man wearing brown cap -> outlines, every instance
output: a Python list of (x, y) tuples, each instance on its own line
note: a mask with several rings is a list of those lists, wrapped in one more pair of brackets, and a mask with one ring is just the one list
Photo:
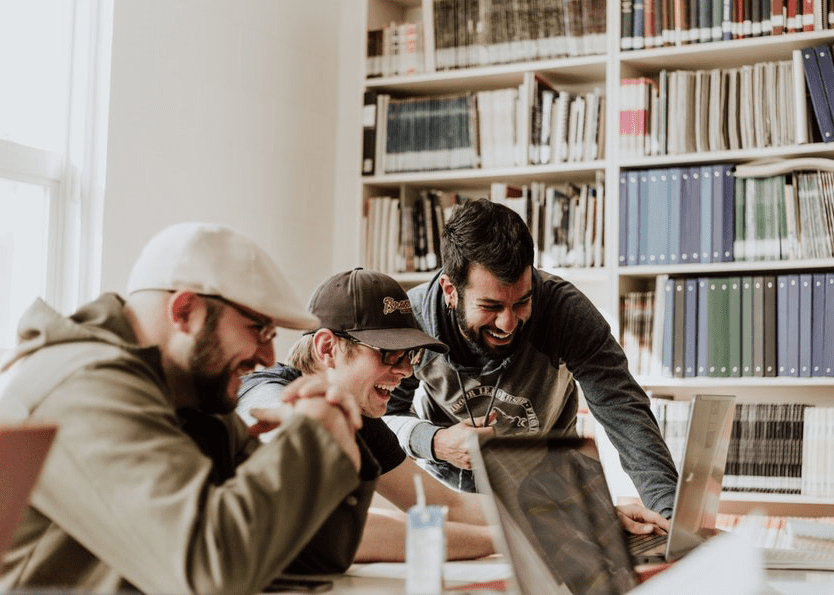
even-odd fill
[(354, 437), (362, 419), (353, 397), (317, 379), (288, 387), (287, 404), (279, 413), (282, 425), (268, 444), (250, 437), (234, 411), (240, 376), (273, 363), (276, 326), (303, 330), (319, 323), (303, 308), (268, 255), (247, 238), (223, 226), (187, 222), (166, 228), (148, 242), (130, 274), (127, 298), (108, 292), (67, 318), (37, 299), (21, 319), (17, 349), (0, 373), (0, 421), (58, 421), (60, 428), (39, 482), (0, 569), (0, 588), (80, 588), (98, 592), (132, 589), (150, 593), (255, 594), (299, 557), (352, 558), (356, 544), (348, 544), (346, 552), (304, 549), (324, 526), (346, 518), (342, 526), (354, 526), (356, 502), (369, 497), (379, 468)]
[[(420, 331), (405, 292), (395, 280), (385, 274), (359, 269), (333, 275), (316, 289), (307, 308), (320, 320), (320, 328), (302, 337), (292, 348), (288, 365), (278, 364), (248, 376), (239, 395), (238, 412), (253, 425), (252, 432), (270, 431), (271, 425), (257, 422), (249, 414), (256, 414), (263, 420), (267, 416), (258, 407), (276, 407), (285, 397), (287, 384), (299, 378), (320, 377), (355, 394), (363, 415), (363, 424), (358, 435), (380, 464), (381, 473), (376, 491), (404, 511), (417, 502), (413, 476), (419, 474), (425, 487), (427, 503), (448, 506), (447, 546), (449, 559), (473, 558), (493, 553), (493, 544), (483, 516), (478, 495), (454, 492), (419, 468), (398, 445), (396, 437), (381, 419), (392, 391), (422, 358), (425, 349), (445, 353), (447, 346)], [(405, 537), (404, 515), (388, 508), (370, 511), (356, 561), (400, 561), (404, 559)]]

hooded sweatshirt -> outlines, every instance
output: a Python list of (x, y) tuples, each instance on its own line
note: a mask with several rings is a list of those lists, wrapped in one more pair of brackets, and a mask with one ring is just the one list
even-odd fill
[(0, 422), (52, 421), (60, 426), (32, 498), (0, 568), (0, 591), (24, 587), (72, 587), (100, 591), (134, 588), (147, 593), (256, 594), (305, 549), (316, 545), (318, 532), (335, 532), (355, 536), (347, 551), (333, 552), (314, 546), (300, 565), (327, 572), (343, 570), (353, 557), (378, 469), (372, 459), (364, 458), (360, 475), (330, 433), (302, 414), (291, 417), (269, 444), (247, 436), (244, 425), (234, 414), (210, 416), (194, 411), (177, 413), (163, 376), (158, 347), (139, 347), (123, 309), (124, 301), (115, 294), (106, 294), (66, 318), (39, 300), (27, 310), (19, 326), (19, 346), (0, 374)]
[(495, 358), (479, 354), (461, 333), (453, 310), (447, 308), (439, 281), (440, 271), (432, 280), (408, 291), (415, 316), (423, 330), (451, 347), (447, 355), (427, 352), (412, 377), (404, 380), (394, 392), (384, 419), (397, 435), (402, 447), (411, 455), (424, 460), (426, 468), (444, 482), (464, 491), (475, 491), (472, 473), (435, 458), (432, 446), (434, 434), (440, 429), (494, 411), (497, 415), (495, 426), (497, 435), (542, 433), (552, 431), (575, 433), (579, 397), (577, 381), (593, 416), (600, 422), (620, 455), (620, 460), (646, 506), (668, 517), (673, 508), (677, 471), (651, 411), (649, 398), (628, 371), (627, 360), (603, 316), (575, 286), (559, 277), (533, 269), (532, 315), (520, 330), (511, 355)]

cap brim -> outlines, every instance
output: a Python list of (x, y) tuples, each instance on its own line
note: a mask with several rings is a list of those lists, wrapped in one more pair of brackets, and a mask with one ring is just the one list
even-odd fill
[(404, 350), (418, 348), (425, 348), (442, 353), (448, 352), (448, 346), (420, 330), (415, 328), (401, 328), (395, 329), (388, 328), (384, 329), (369, 329), (352, 331), (346, 331), (349, 335), (361, 341), (382, 349), (391, 350)]
[(306, 331), (312, 329), (320, 328), (320, 320), (316, 316), (304, 311), (284, 311), (272, 318), (279, 328), (294, 330), (299, 330)]

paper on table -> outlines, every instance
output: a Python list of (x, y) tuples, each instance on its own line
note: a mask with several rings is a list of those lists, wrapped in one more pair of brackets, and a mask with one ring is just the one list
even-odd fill
[(713, 537), (667, 569), (631, 591), (629, 595), (667, 595), (672, 592), (678, 595), (693, 595), (707, 593), (731, 593), (735, 595), (755, 595), (760, 594), (764, 585), (764, 568), (761, 551), (755, 547), (754, 531), (752, 526), (742, 526), (732, 532)]

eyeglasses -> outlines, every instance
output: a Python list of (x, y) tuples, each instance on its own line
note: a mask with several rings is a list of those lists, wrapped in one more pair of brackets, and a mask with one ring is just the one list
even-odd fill
[(259, 343), (262, 344), (270, 343), (277, 336), (277, 325), (267, 318), (259, 316), (235, 303), (220, 296), (200, 294), (203, 298), (217, 301), (237, 311), (240, 315), (254, 323), (250, 327), (253, 331)]
[(383, 364), (394, 367), (400, 365), (405, 359), (409, 362), (411, 366), (418, 366), (422, 360), (426, 348), (415, 348), (404, 350), (390, 350), (377, 347), (364, 342), (344, 333), (338, 332), (333, 332), (338, 336), (343, 338), (353, 343), (367, 347), (379, 353)]

